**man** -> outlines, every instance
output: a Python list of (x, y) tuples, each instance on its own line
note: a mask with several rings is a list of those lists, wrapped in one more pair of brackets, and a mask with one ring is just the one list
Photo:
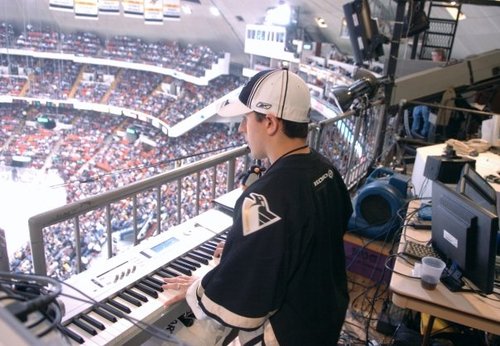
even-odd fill
[[(239, 99), (222, 107), (218, 114), (225, 117), (242, 116), (239, 130), (246, 138), (252, 156), (256, 159), (268, 159), (271, 164), (260, 178), (246, 188), (236, 203), (234, 211), (233, 226), (227, 237), (219, 264), (202, 278), (196, 281), (190, 277), (166, 278), (164, 288), (179, 291), (177, 295), (166, 303), (167, 307), (185, 296), (199, 323), (212, 323), (210, 331), (220, 331), (219, 327), (236, 330), (242, 345), (336, 345), (345, 316), (349, 298), (347, 288), (343, 239), (352, 210), (349, 194), (338, 171), (322, 156), (308, 147), (306, 143), (309, 122), (310, 98), (308, 87), (300, 77), (286, 69), (277, 69), (257, 73), (240, 92)], [(226, 331), (211, 340), (226, 336)]]
[(440, 48), (436, 48), (432, 50), (431, 55), (432, 61), (437, 62), (442, 62), (446, 60), (445, 53), (444, 49)]
[[(413, 118), (411, 131), (413, 133), (423, 137), (423, 138), (427, 138), (429, 134), (430, 126), (430, 122), (429, 118), (430, 114), (430, 110), (428, 106), (422, 105), (418, 105), (413, 108), (412, 117)], [(435, 48), (431, 53), (431, 57), (433, 62), (440, 62), (445, 61), (445, 51), (441, 48)]]

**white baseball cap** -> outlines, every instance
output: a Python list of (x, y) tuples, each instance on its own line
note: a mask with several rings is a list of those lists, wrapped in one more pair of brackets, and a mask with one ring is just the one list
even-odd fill
[(225, 117), (234, 117), (254, 111), (260, 113), (266, 114), (273, 113), (279, 118), (300, 123), (309, 123), (310, 120), (309, 113), (311, 103), (309, 90), (305, 82), (299, 76), (285, 68), (278, 69), (262, 71), (253, 76), (242, 89), (237, 100), (226, 100), (218, 112), (219, 115)]

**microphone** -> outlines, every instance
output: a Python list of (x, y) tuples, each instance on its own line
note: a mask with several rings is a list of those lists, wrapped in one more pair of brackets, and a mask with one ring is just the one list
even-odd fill
[(265, 167), (261, 166), (260, 160), (257, 160), (256, 164), (252, 165), (247, 172), (243, 174), (240, 178), (240, 182), (241, 182), (243, 188), (247, 188), (248, 187), (261, 177), (261, 176), (266, 169)]

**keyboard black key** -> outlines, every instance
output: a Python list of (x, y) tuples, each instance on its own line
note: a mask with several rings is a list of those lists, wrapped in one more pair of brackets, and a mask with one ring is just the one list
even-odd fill
[(149, 287), (154, 290), (159, 292), (163, 292), (163, 288), (159, 285), (151, 281), (147, 280), (147, 278), (145, 278), (145, 279), (141, 281), (141, 283)]
[(86, 332), (93, 336), (97, 335), (97, 331), (95, 329), (84, 322), (78, 319), (75, 319), (71, 322)]
[(197, 267), (193, 265), (183, 262), (178, 259), (176, 259), (176, 260), (171, 263), (173, 263), (182, 267), (188, 270), (189, 270), (193, 271), (197, 269)]
[(142, 305), (141, 301), (129, 295), (124, 292), (120, 293), (117, 295), (124, 300), (138, 307)]
[(214, 241), (218, 243), (223, 242), (225, 242), (227, 238), (227, 234), (223, 234), (219, 235), (213, 238), (212, 241)]
[(106, 319), (114, 323), (117, 322), (117, 318), (102, 308), (100, 307), (96, 307), (93, 311), (97, 314)]
[(119, 310), (112, 306), (113, 305), (107, 304), (110, 302), (99, 305), (103, 308), (101, 309), (103, 309), (112, 314), (116, 316), (121, 318), (124, 316), (123, 312)]
[(129, 295), (143, 302), (148, 302), (148, 298), (145, 296), (139, 293), (129, 289), (126, 289), (125, 292)]
[(212, 259), (214, 251), (213, 250), (202, 247), (199, 247), (197, 250), (204, 253), (205, 255), (209, 256), (209, 259)]
[(196, 268), (200, 268), (201, 266), (201, 264), (199, 262), (191, 260), (192, 259), (184, 258), (178, 258), (177, 261), (188, 264), (195, 267)]
[(202, 245), (202, 246), (212, 250), (215, 251), (217, 246), (213, 244), (211, 244), (208, 242), (207, 242)]
[(209, 261), (210, 260), (212, 259), (212, 256), (207, 254), (204, 252), (197, 250), (193, 250), (189, 253), (192, 254), (193, 254), (200, 257), (204, 258)]
[(162, 268), (161, 270), (165, 273), (169, 275), (169, 277), (176, 277), (180, 275), (179, 273), (171, 270), (167, 268)]
[(173, 277), (178, 276), (177, 274), (169, 273), (163, 269), (158, 269), (155, 273), (163, 278)]
[(150, 276), (149, 276), (144, 279), (152, 282), (161, 287), (164, 283), (164, 282), (154, 277)]
[(199, 249), (205, 249), (205, 250), (210, 252), (211, 256), (215, 250), (215, 248), (208, 246), (204, 245), (200, 245)]
[(140, 282), (138, 283), (137, 283), (135, 287), (148, 295), (156, 299), (157, 297), (158, 299), (158, 294), (156, 291)]
[(81, 336), (69, 329), (63, 326), (59, 326), (58, 328), (61, 332), (62, 333), (80, 344), (83, 344), (85, 341)]
[(112, 299), (110, 299), (106, 302), (115, 308), (124, 312), (128, 314), (131, 312), (131, 311), (129, 307), (123, 304)]
[(208, 244), (216, 248), (217, 247), (219, 242), (214, 240), (210, 240), (204, 243), (204, 245), (207, 245)]
[(85, 315), (81, 315), (80, 318), (88, 323), (93, 326), (101, 330), (105, 330), (105, 326), (99, 321), (91, 317), (84, 314)]
[(197, 261), (202, 264), (207, 265), (209, 264), (209, 260), (203, 257), (197, 255), (193, 253), (189, 253), (185, 256), (192, 258), (192, 259)]
[(175, 264), (176, 263), (170, 263), (169, 266), (170, 267), (173, 269), (174, 269), (185, 275), (190, 276), (192, 275), (191, 271), (185, 268)]

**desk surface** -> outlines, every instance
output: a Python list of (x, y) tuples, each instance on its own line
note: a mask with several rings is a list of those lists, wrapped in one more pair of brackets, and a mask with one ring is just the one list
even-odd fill
[[(428, 156), (441, 156), (446, 146), (446, 143), (439, 144), (418, 148), (411, 179), (414, 187), (414, 194), (421, 197), (431, 197), (431, 183), (428, 178), (424, 177), (423, 173), (424, 173), (426, 161)], [(476, 170), (480, 175), (484, 177), (491, 174), (491, 175), (500, 176), (499, 170), (500, 168), (500, 156), (489, 151), (480, 154), (475, 157), (471, 157), (465, 156), (465, 158), (471, 158), (476, 160)], [(497, 192), (497, 195), (500, 199), (500, 184), (490, 183)]]
[[(395, 261), (394, 270), (390, 283), (390, 289), (392, 293), (392, 300), (397, 306), (425, 313), (477, 329), (487, 331), (496, 335), (500, 335), (500, 299), (494, 295), (482, 296), (472, 293), (454, 293), (450, 291), (441, 283), (433, 291), (422, 289), (419, 278), (409, 278), (396, 273), (411, 275), (413, 266), (399, 258)], [(398, 252), (402, 252), (405, 240), (425, 242), (429, 241), (431, 237), (431, 231), (416, 230), (408, 226), (402, 234)], [(408, 211), (409, 213), (418, 206), (418, 202), (411, 202)]]

